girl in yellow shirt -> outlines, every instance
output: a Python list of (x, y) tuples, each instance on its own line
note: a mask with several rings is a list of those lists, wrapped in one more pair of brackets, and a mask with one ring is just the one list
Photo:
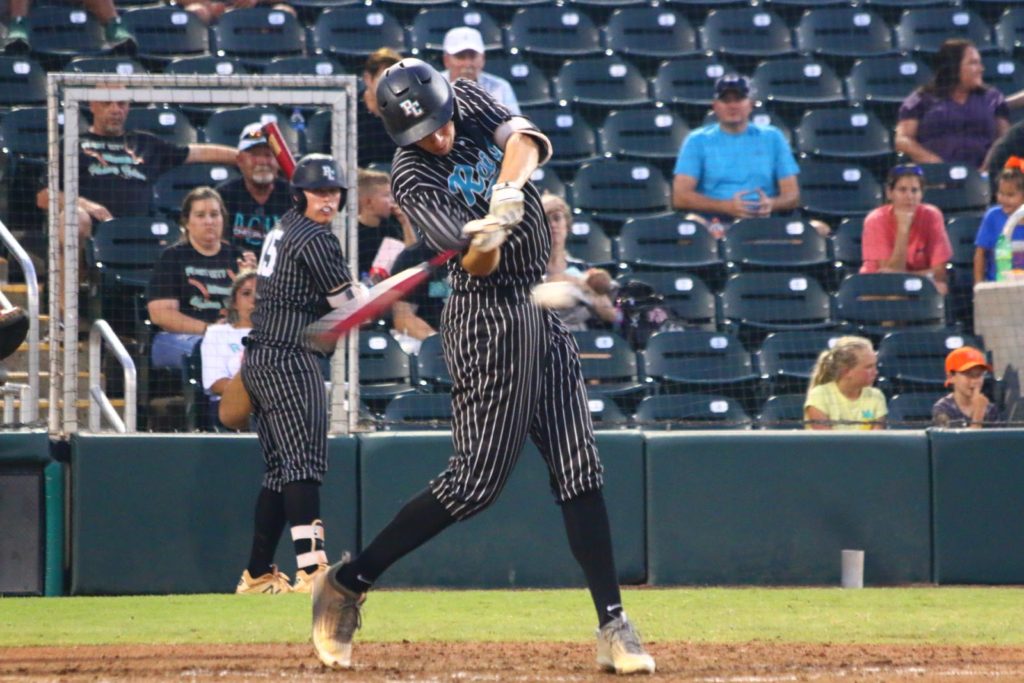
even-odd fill
[(838, 339), (834, 345), (820, 354), (812, 372), (812, 377), (804, 406), (805, 425), (807, 429), (831, 430), (861, 430), (884, 429), (887, 412), (886, 400), (882, 392), (873, 386), (878, 374), (877, 367), (877, 357), (870, 340), (855, 336), (845, 336)]

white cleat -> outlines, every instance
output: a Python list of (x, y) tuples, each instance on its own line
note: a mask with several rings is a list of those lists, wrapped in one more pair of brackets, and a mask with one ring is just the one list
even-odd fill
[(333, 566), (327, 571), (321, 572), (314, 576), (312, 588), (312, 608), (313, 613), (312, 632), (313, 645), (320, 662), (331, 668), (351, 668), (352, 641), (355, 631), (361, 627), (361, 607), (365, 600), (365, 594), (358, 594), (338, 584), (333, 577), (338, 567), (345, 563), (344, 558), (341, 563)]
[(606, 624), (597, 631), (597, 664), (606, 670), (624, 675), (640, 673), (654, 673), (656, 667), (654, 659), (646, 653), (640, 641), (639, 635), (623, 613), (620, 617)]

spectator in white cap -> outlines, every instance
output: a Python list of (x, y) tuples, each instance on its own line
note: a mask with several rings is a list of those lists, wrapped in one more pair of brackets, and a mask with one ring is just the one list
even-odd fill
[(443, 43), (443, 62), (445, 69), (444, 75), (453, 82), (459, 78), (463, 78), (476, 82), (500, 103), (509, 109), (515, 115), (521, 114), (518, 102), (510, 83), (501, 77), (484, 71), (485, 59), (485, 47), (480, 32), (474, 28), (463, 26), (450, 29), (445, 35)]
[(222, 197), (227, 211), (225, 218), (225, 237), (240, 249), (259, 253), (266, 235), (291, 206), (288, 183), (279, 176), (279, 165), (260, 122), (248, 124), (241, 132), (238, 145), (237, 162), (241, 177), (223, 182), (216, 188)]

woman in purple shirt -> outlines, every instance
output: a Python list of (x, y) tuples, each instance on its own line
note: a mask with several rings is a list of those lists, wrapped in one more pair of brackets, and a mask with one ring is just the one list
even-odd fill
[(906, 154), (917, 163), (960, 163), (982, 169), (992, 143), (1009, 129), (1009, 110), (1004, 97), (996, 88), (985, 85), (982, 79), (984, 68), (978, 51), (969, 40), (951, 39), (944, 42), (935, 57), (933, 78), (908, 96), (901, 105), (894, 143), (896, 151)]

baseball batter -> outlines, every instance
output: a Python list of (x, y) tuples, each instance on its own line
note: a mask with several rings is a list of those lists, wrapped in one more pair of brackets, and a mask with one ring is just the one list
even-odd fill
[(534, 170), (551, 156), (551, 143), (528, 119), (513, 115), (476, 84), (462, 79), (453, 85), (429, 65), (417, 59), (407, 59), (387, 69), (378, 82), (377, 96), (384, 126), (399, 147), (392, 164), (393, 195), (433, 250), (464, 249), (460, 262), (450, 268), (451, 293), (440, 321), (443, 347), (454, 382), (452, 393), (454, 453), (446, 470), (410, 501), (353, 562), (336, 564), (313, 582), (313, 642), (321, 662), (334, 667), (350, 667), (352, 638), (359, 625), (361, 604), (376, 579), (392, 564), (452, 524), (484, 510), (501, 492), (528, 436), (535, 442), (550, 471), (553, 493), (561, 507), (571, 549), (582, 568), (598, 613), (598, 664), (619, 673), (654, 672), (655, 666), (622, 608), (602, 487), (602, 468), (598, 458), (575, 341), (555, 316), (531, 303), (530, 290), (545, 274), (551, 238), (537, 190), (527, 181)]
[[(303, 329), (333, 307), (339, 306), (358, 294), (358, 286), (354, 288), (339, 241), (330, 231), (331, 222), (345, 201), (347, 186), (343, 172), (331, 156), (311, 153), (299, 161), (291, 178), (292, 207), (265, 239), (257, 271), (257, 298), (253, 316), (253, 330), (245, 340), (246, 352), (241, 374), (256, 415), (258, 435), (267, 467), (256, 505), (254, 538), (249, 563), (238, 584), (236, 593), (310, 592), (313, 578), (327, 570), (323, 527), (320, 517), (319, 489), (327, 466), (328, 400), (317, 353), (303, 345)], [(285, 521), (290, 525), (298, 569), (294, 585), (271, 564)]]

